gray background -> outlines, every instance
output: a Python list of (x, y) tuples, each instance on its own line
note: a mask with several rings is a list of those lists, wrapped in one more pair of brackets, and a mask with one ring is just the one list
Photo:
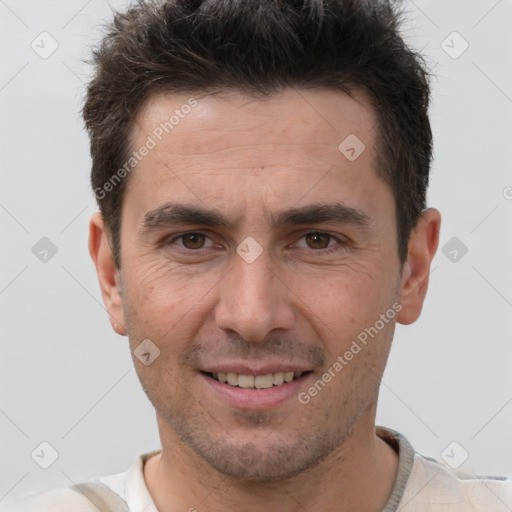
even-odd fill
[[(0, 499), (128, 469), (137, 454), (160, 447), (154, 411), (143, 392), (134, 371), (126, 339), (111, 331), (87, 248), (88, 219), (96, 206), (88, 187), (89, 157), (88, 141), (78, 114), (90, 69), (81, 60), (90, 56), (89, 46), (98, 40), (102, 21), (110, 19), (110, 8), (121, 8), (126, 1), (0, 0), (0, 174), (0, 219), (2, 247), (0, 253)], [(424, 53), (434, 74), (431, 119), (435, 137), (435, 157), (428, 203), (443, 213), (440, 249), (434, 261), (429, 292), (421, 319), (411, 327), (398, 326), (390, 361), (383, 380), (377, 422), (403, 432), (420, 452), (440, 459), (443, 452), (459, 463), (468, 452), (469, 456), (460, 469), (490, 474), (512, 473), (512, 271), (512, 195), (511, 152), (512, 69), (510, 62), (512, 39), (512, 1), (420, 0), (406, 3), (409, 18), (403, 32), (410, 44)], [(42, 263), (31, 249), (43, 237), (49, 238), (59, 251)], [(47, 31), (59, 46), (46, 60), (34, 51), (50, 51), (52, 42), (43, 32)], [(59, 456), (47, 470), (39, 466), (51, 461), (51, 450), (39, 443), (50, 442)], [(463, 256), (461, 242), (469, 249)]]

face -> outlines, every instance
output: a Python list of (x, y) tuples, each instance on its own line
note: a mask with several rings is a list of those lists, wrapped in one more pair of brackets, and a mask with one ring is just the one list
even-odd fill
[[(153, 96), (139, 113), (134, 133), (133, 150), (147, 144), (148, 136), (156, 143), (130, 174), (123, 204), (121, 238), (121, 269), (112, 289), (119, 289), (120, 300), (107, 299), (110, 314), (124, 321), (133, 354), (145, 339), (146, 366), (134, 354), (134, 363), (142, 384), (157, 412), (161, 436), (182, 445), (200, 460), (224, 474), (242, 478), (271, 479), (290, 477), (312, 466), (343, 445), (348, 435), (364, 418), (373, 419), (379, 383), (389, 351), (404, 281), (397, 253), (393, 192), (375, 171), (376, 118), (363, 95), (352, 98), (338, 91), (286, 91), (262, 100), (232, 92), (189, 99), (191, 95)], [(180, 120), (165, 131), (160, 127), (178, 110)]]

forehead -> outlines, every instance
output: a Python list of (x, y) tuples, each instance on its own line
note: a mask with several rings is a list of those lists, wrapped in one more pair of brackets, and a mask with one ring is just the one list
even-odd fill
[(149, 209), (177, 198), (183, 203), (197, 203), (241, 217), (246, 213), (278, 210), (277, 206), (292, 206), (304, 199), (306, 203), (337, 202), (377, 211), (379, 206), (378, 188), (388, 188), (374, 172), (376, 129), (375, 114), (363, 94), (350, 95), (334, 90), (288, 90), (265, 97), (257, 97), (233, 91), (209, 94), (159, 94), (150, 97), (140, 110), (133, 129), (132, 150), (138, 151), (151, 141), (151, 149), (137, 164), (128, 182), (124, 204), (129, 203), (132, 220), (141, 219)]
[(327, 89), (308, 90), (286, 89), (268, 96), (254, 96), (235, 91), (216, 92), (208, 94), (158, 94), (150, 96), (139, 111), (134, 128), (135, 140), (152, 133), (161, 145), (167, 146), (167, 150), (181, 155), (206, 153), (213, 148), (217, 150), (228, 149), (235, 138), (237, 146), (280, 143), (308, 148), (316, 144), (326, 144), (337, 149), (339, 144), (349, 135), (356, 135), (368, 147), (373, 146), (376, 123), (374, 113), (365, 95), (359, 92), (349, 96), (344, 92)]

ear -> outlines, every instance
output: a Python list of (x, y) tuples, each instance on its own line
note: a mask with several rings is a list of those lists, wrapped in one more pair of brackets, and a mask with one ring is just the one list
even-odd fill
[(416, 321), (420, 315), (425, 297), (427, 292), (431, 263), (438, 247), (441, 218), (440, 213), (434, 209), (427, 209), (422, 214), (418, 221), (417, 225), (411, 234), (408, 246), (408, 256), (403, 268), (402, 276), (400, 300), (402, 308), (397, 317), (397, 321), (402, 324), (407, 325)]
[(103, 300), (110, 317), (110, 321), (115, 332), (121, 335), (126, 335), (127, 333), (124, 323), (124, 312), (121, 297), (119, 272), (115, 264), (109, 241), (109, 234), (101, 214), (97, 212), (92, 215), (90, 222), (89, 241), (89, 252), (96, 268)]

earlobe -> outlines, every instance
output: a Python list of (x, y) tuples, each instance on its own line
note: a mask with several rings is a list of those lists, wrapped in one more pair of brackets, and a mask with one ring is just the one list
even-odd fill
[(97, 212), (92, 215), (90, 222), (89, 239), (89, 252), (95, 265), (102, 295), (103, 301), (110, 317), (110, 321), (114, 331), (121, 335), (126, 335), (127, 333), (124, 323), (124, 315), (120, 288), (121, 288), (119, 272), (115, 264), (111, 248), (109, 242), (109, 236), (108, 231), (101, 214)]
[(438, 246), (441, 217), (439, 212), (434, 209), (427, 209), (422, 214), (415, 229), (411, 233), (408, 248), (408, 258), (404, 264), (401, 285), (400, 303), (402, 304), (402, 309), (397, 317), (398, 322), (406, 325), (415, 322), (420, 315), (427, 291), (431, 264)]

